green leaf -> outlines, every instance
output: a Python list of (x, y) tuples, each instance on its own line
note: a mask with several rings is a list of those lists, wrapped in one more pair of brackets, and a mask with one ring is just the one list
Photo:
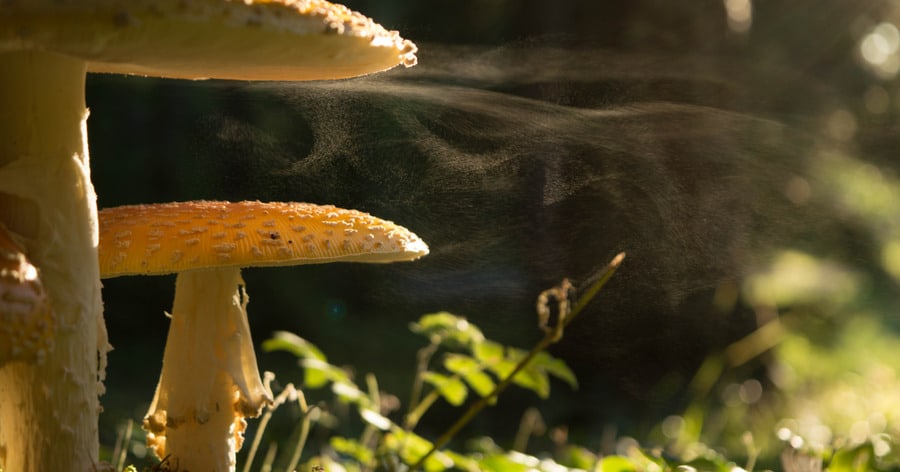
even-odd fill
[(273, 337), (263, 342), (262, 347), (264, 351), (269, 352), (281, 350), (289, 352), (300, 358), (310, 358), (325, 362), (327, 360), (324, 354), (316, 346), (295, 334), (284, 331), (278, 331), (273, 334)]
[(340, 368), (318, 359), (310, 358), (300, 359), (300, 364), (304, 369), (304, 387), (311, 388), (321, 388), (329, 382), (351, 382), (346, 372)]
[(463, 378), (476, 393), (483, 397), (491, 393), (495, 387), (495, 383), (489, 375), (483, 372), (481, 363), (471, 357), (460, 354), (448, 354), (444, 360), (444, 366), (451, 372)]
[(635, 464), (638, 470), (645, 470), (649, 469), (651, 464), (654, 465), (657, 470), (663, 470), (667, 471), (672, 469), (673, 465), (669, 463), (666, 459), (660, 456), (657, 451), (650, 452), (642, 448), (635, 448), (631, 449), (631, 456), (630, 460)]
[(433, 386), (448, 403), (455, 406), (460, 406), (466, 399), (468, 391), (466, 385), (459, 378), (448, 376), (434, 372), (428, 371), (423, 375), (423, 380)]
[(698, 458), (676, 468), (677, 471), (698, 471), (721, 472), (728, 472), (734, 469), (735, 465), (724, 460), (719, 461), (709, 458)]
[(329, 380), (327, 375), (322, 370), (308, 368), (304, 370), (303, 387), (313, 389), (320, 388), (326, 385)]
[[(482, 368), (494, 373), (498, 379), (504, 379), (510, 376), (518, 363), (527, 353), (519, 349), (506, 347), (493, 341), (486, 340), (485, 342), (477, 344), (473, 348), (474, 359), (481, 364)], [(549, 380), (543, 371), (525, 368), (521, 371), (511, 380), (515, 384), (534, 391), (542, 398), (549, 396)]]
[(504, 353), (505, 349), (503, 345), (486, 339), (485, 341), (474, 345), (472, 351), (476, 359), (486, 366), (489, 366), (504, 360)]
[[(385, 447), (398, 454), (403, 462), (409, 465), (415, 464), (420, 459), (432, 448), (432, 443), (414, 433), (405, 431), (398, 427), (394, 427), (390, 434), (385, 435), (384, 442)], [(437, 451), (425, 460), (424, 469), (427, 472), (440, 472), (451, 468), (455, 465), (453, 459), (441, 451)]]
[(565, 382), (574, 389), (578, 390), (578, 382), (575, 375), (563, 360), (554, 357), (546, 352), (539, 352), (532, 362), (533, 367), (540, 369)]
[(549, 378), (543, 370), (536, 368), (531, 364), (517, 373), (512, 379), (513, 383), (521, 387), (534, 391), (541, 399), (545, 399), (549, 398), (550, 392), (550, 385)]
[(627, 457), (613, 455), (607, 456), (600, 460), (599, 468), (597, 468), (598, 472), (636, 472), (637, 468), (633, 461)]
[(453, 373), (461, 374), (473, 370), (481, 370), (481, 364), (475, 359), (469, 356), (461, 354), (447, 354), (444, 359), (444, 366)]
[(868, 442), (855, 447), (843, 448), (836, 451), (833, 456), (828, 467), (829, 472), (853, 472), (873, 470), (874, 466), (874, 452), (872, 444)]
[[(550, 391), (550, 384), (548, 376), (542, 369), (535, 367), (534, 362), (530, 362), (526, 367), (522, 369), (511, 379), (512, 383), (521, 387), (534, 391), (540, 398), (545, 399), (549, 397)], [(493, 360), (487, 366), (498, 378), (504, 379), (510, 376), (518, 363), (528, 354), (524, 351), (513, 348), (505, 348), (505, 357), (497, 359), (493, 352), (488, 353), (485, 358)]]
[(440, 451), (453, 461), (453, 469), (468, 472), (482, 472), (477, 460), (449, 450)]
[[(548, 374), (552, 375), (564, 381), (574, 388), (578, 386), (577, 380), (574, 374), (562, 360), (556, 358), (545, 352), (538, 352), (527, 365), (518, 372), (512, 380), (514, 384), (533, 391), (542, 399), (548, 398), (550, 394), (550, 384)], [(529, 352), (516, 348), (506, 347), (491, 341), (486, 341), (474, 347), (473, 351), (475, 358), (479, 361), (500, 379), (507, 378), (521, 361), (526, 358)]]
[(479, 460), (479, 465), (481, 470), (487, 472), (524, 472), (532, 470), (537, 470), (534, 467), (515, 461), (507, 455), (503, 454), (493, 454), (485, 456)]
[(342, 437), (336, 436), (331, 438), (329, 442), (332, 448), (339, 453), (353, 458), (361, 464), (368, 465), (372, 463), (374, 459), (373, 451), (356, 440)]
[(484, 335), (478, 327), (468, 322), (465, 318), (454, 315), (448, 312), (439, 312), (424, 315), (416, 322), (410, 324), (410, 328), (413, 332), (427, 337), (433, 342), (439, 344), (446, 344), (450, 347), (457, 348), (466, 348), (484, 341)]
[(581, 469), (584, 470), (592, 470), (597, 461), (597, 456), (589, 450), (581, 446), (570, 445), (566, 445), (561, 455), (560, 460), (561, 463), (568, 467)]

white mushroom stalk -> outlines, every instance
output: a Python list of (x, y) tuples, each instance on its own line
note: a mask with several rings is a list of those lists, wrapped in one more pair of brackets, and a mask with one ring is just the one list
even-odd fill
[(236, 452), (242, 445), (247, 418), (258, 417), (263, 406), (272, 401), (271, 393), (264, 387), (259, 374), (246, 313), (247, 299), (238, 267), (181, 272), (177, 275), (175, 295), (161, 376), (154, 399), (143, 423), (148, 444), (158, 457), (166, 457), (175, 470), (204, 470), (217, 471), (234, 470)]
[(177, 273), (175, 297), (160, 382), (143, 425), (148, 432), (148, 444), (160, 458), (165, 457), (176, 470), (234, 471), (236, 452), (242, 445), (246, 419), (258, 416), (272, 398), (260, 379), (247, 320), (247, 300), (239, 267), (292, 265), (334, 262), (385, 262), (414, 260), (428, 253), (428, 246), (414, 234), (400, 226), (358, 211), (302, 203), (218, 202), (202, 201), (155, 205), (134, 205), (101, 210), (99, 257), (102, 277)]
[(23, 242), (28, 256), (39, 270), (57, 322), (53, 352), (48, 352), (37, 362), (8, 362), (0, 368), (0, 463), (6, 471), (35, 472), (57, 470), (87, 470), (97, 467), (99, 396), (102, 392), (103, 365), (108, 347), (102, 316), (97, 251), (97, 221), (94, 191), (90, 179), (85, 122), (87, 115), (84, 100), (85, 62), (50, 53), (31, 51), (5, 52), (0, 49), (0, 220)]
[(8, 362), (0, 368), (0, 467), (7, 471), (24, 472), (99, 469), (97, 421), (108, 344), (103, 321), (97, 263), (97, 225), (96, 200), (90, 177), (86, 138), (85, 75), (89, 71), (193, 79), (292, 80), (335, 79), (366, 74), (416, 62), (416, 45), (358, 13), (323, 0), (185, 0), (165, 3), (153, 0), (0, 1), (0, 222), (16, 235), (40, 273), (56, 319), (55, 348), (40, 362)]

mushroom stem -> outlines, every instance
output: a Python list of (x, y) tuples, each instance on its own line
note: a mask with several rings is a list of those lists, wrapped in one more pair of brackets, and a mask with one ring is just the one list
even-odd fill
[(102, 315), (97, 248), (98, 238), (96, 199), (90, 179), (84, 97), (85, 63), (46, 52), (0, 52), (0, 220), (17, 236), (39, 272), (56, 318), (55, 348), (40, 361), (11, 361), (0, 367), (0, 466), (9, 471), (91, 470), (98, 468), (98, 395), (103, 393), (103, 372), (108, 345)]
[(177, 275), (175, 297), (161, 375), (154, 400), (144, 421), (144, 427), (148, 432), (148, 443), (159, 457), (165, 457), (178, 470), (217, 471), (235, 471), (235, 452), (240, 449), (246, 424), (245, 417), (258, 417), (263, 406), (273, 400), (260, 378), (246, 314), (247, 297), (243, 290), (244, 283), (237, 268), (183, 271)]

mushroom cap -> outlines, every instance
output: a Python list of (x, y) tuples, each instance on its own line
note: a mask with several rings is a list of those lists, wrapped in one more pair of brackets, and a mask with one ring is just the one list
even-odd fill
[(428, 247), (419, 237), (405, 228), (362, 212), (306, 203), (264, 203), (256, 201), (231, 202), (194, 201), (165, 204), (120, 206), (99, 211), (100, 235), (99, 256), (101, 277), (108, 278), (124, 275), (148, 275), (172, 273), (189, 270), (225, 267), (280, 266), (343, 261), (381, 263), (416, 259), (428, 253)]
[(400, 64), (412, 66), (416, 61), (414, 44), (359, 13), (323, 0), (192, 0), (170, 1), (146, 0), (14, 0), (0, 2), (0, 51), (28, 49), (50, 51), (87, 60), (89, 71), (194, 79), (212, 78), (250, 80), (312, 80), (346, 78), (384, 70)]
[(8, 361), (21, 360), (28, 362), (41, 362), (46, 354), (53, 349), (56, 323), (54, 315), (35, 266), (29, 262), (22, 247), (16, 243), (4, 227), (0, 224), (0, 329), (0, 365)]

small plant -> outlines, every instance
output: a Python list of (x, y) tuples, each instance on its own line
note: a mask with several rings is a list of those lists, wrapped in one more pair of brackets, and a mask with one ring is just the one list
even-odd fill
[[(375, 377), (367, 374), (365, 387), (357, 385), (343, 369), (328, 363), (327, 359), (315, 346), (291, 333), (279, 332), (262, 346), (267, 350), (286, 350), (298, 356), (304, 369), (304, 387), (312, 389), (330, 386), (338, 401), (354, 406), (367, 426), (360, 438), (332, 437), (330, 446), (341, 455), (359, 463), (362, 469), (370, 470), (384, 464), (422, 465), (425, 470), (443, 470), (450, 467), (472, 469), (476, 462), (471, 458), (449, 452), (437, 452), (434, 445), (412, 431), (433, 404), (441, 399), (454, 406), (462, 406), (470, 395), (477, 395), (487, 403), (493, 403), (501, 383), (507, 378), (513, 384), (533, 391), (543, 399), (550, 395), (550, 375), (559, 378), (577, 388), (575, 376), (562, 361), (541, 351), (514, 374), (511, 374), (529, 353), (488, 340), (477, 327), (462, 318), (446, 312), (425, 315), (411, 325), (412, 331), (429, 339), (429, 344), (419, 351), (419, 368), (415, 377), (412, 397), (408, 411), (399, 422), (387, 418)], [(442, 444), (448, 442), (463, 423), (437, 440)], [(435, 367), (431, 365), (438, 352), (443, 354)], [(467, 413), (464, 418), (475, 416)]]
[[(562, 338), (565, 329), (610, 278), (625, 256), (620, 255), (579, 291), (567, 280), (541, 294), (537, 303), (538, 323), (545, 335), (531, 350), (527, 351), (488, 340), (479, 328), (465, 319), (447, 312), (427, 314), (410, 325), (410, 329), (429, 340), (417, 353), (418, 362), (409, 405), (405, 414), (397, 420), (391, 419), (382, 399), (375, 376), (367, 374), (365, 386), (360, 386), (342, 369), (329, 363), (327, 357), (312, 343), (289, 332), (279, 332), (263, 344), (263, 349), (287, 351), (297, 356), (304, 370), (303, 387), (309, 389), (330, 387), (337, 400), (354, 408), (366, 426), (358, 438), (332, 437), (328, 443), (337, 455), (314, 457), (307, 465), (328, 470), (424, 470), (428, 471), (457, 470), (559, 470), (564, 467), (552, 461), (494, 448), (466, 454), (443, 449), (469, 421), (488, 405), (496, 403), (498, 396), (511, 384), (530, 390), (545, 400), (550, 394), (550, 377), (556, 377), (576, 389), (578, 384), (574, 374), (563, 361), (552, 356), (545, 350)], [(460, 407), (473, 395), (477, 397), (451, 426), (433, 442), (413, 432), (420, 420), (439, 399)], [(247, 461), (247, 468), (253, 462), (260, 435), (277, 403), (265, 413)], [(305, 428), (300, 438), (305, 441), (313, 411), (303, 403), (301, 407)], [(287, 467), (292, 471), (297, 463), (302, 442)], [(290, 384), (285, 391), (292, 397), (298, 395)]]
[[(778, 353), (779, 362), (794, 363), (800, 371), (820, 372), (797, 362), (839, 363), (827, 353), (807, 354), (795, 346), (807, 346), (777, 320), (766, 324), (701, 365), (690, 387), (695, 396), (682, 415), (669, 416), (660, 424), (648, 438), (619, 437), (606, 454), (570, 443), (564, 426), (549, 430), (555, 453), (526, 454), (528, 438), (546, 428), (535, 408), (526, 410), (511, 450), (502, 448), (490, 437), (454, 441), (452, 450), (446, 447), (485, 406), (496, 404), (509, 384), (531, 391), (544, 400), (549, 397), (552, 377), (577, 389), (577, 378), (564, 362), (548, 354), (547, 347), (563, 338), (566, 328), (609, 279), (622, 260), (618, 258), (578, 289), (566, 280), (541, 294), (537, 300), (538, 326), (545, 334), (530, 351), (496, 343), (466, 319), (447, 312), (428, 313), (409, 325), (412, 332), (428, 340), (418, 352), (409, 403), (401, 413), (396, 397), (380, 390), (375, 374), (367, 374), (360, 385), (346, 369), (331, 364), (325, 354), (309, 341), (287, 332), (278, 332), (262, 345), (266, 351), (286, 351), (297, 357), (303, 369), (302, 386), (308, 390), (331, 388), (335, 408), (308, 405), (302, 391), (289, 384), (279, 389), (274, 402), (265, 409), (243, 465), (242, 472), (276, 470), (314, 472), (413, 471), (557, 472), (578, 471), (603, 472), (672, 471), (751, 472), (761, 464), (791, 472), (900, 471), (892, 445), (893, 429), (851, 441), (836, 434), (834, 441), (816, 443), (801, 423), (790, 419), (790, 397), (810, 397), (786, 384), (767, 403), (754, 408), (717, 405), (712, 391), (723, 383), (727, 392), (741, 376), (731, 369), (771, 349)], [(273, 442), (266, 447), (259, 464), (254, 464), (265, 431), (276, 409), (287, 403), (296, 404), (301, 416), (291, 440)], [(462, 409), (459, 418), (434, 439), (415, 432), (421, 419), (440, 401)], [(115, 470), (123, 470), (133, 427), (128, 423), (113, 452)], [(326, 444), (299, 464), (311, 433), (328, 435)], [(361, 422), (361, 433), (335, 433), (338, 418), (349, 412), (350, 423)], [(870, 355), (875, 336), (847, 336), (869, 340), (865, 350), (855, 345), (850, 351)], [(875, 356), (888, 360), (896, 345), (887, 343)], [(165, 460), (145, 471), (177, 470)], [(829, 381), (826, 377), (813, 390), (828, 393)], [(267, 372), (264, 377), (265, 388), (271, 392), (274, 375)], [(759, 381), (748, 379), (740, 387), (759, 385)], [(279, 452), (277, 447), (293, 443), (292, 449)], [(860, 436), (858, 424), (853, 427), (852, 437)], [(888, 392), (892, 382), (882, 386)]]

